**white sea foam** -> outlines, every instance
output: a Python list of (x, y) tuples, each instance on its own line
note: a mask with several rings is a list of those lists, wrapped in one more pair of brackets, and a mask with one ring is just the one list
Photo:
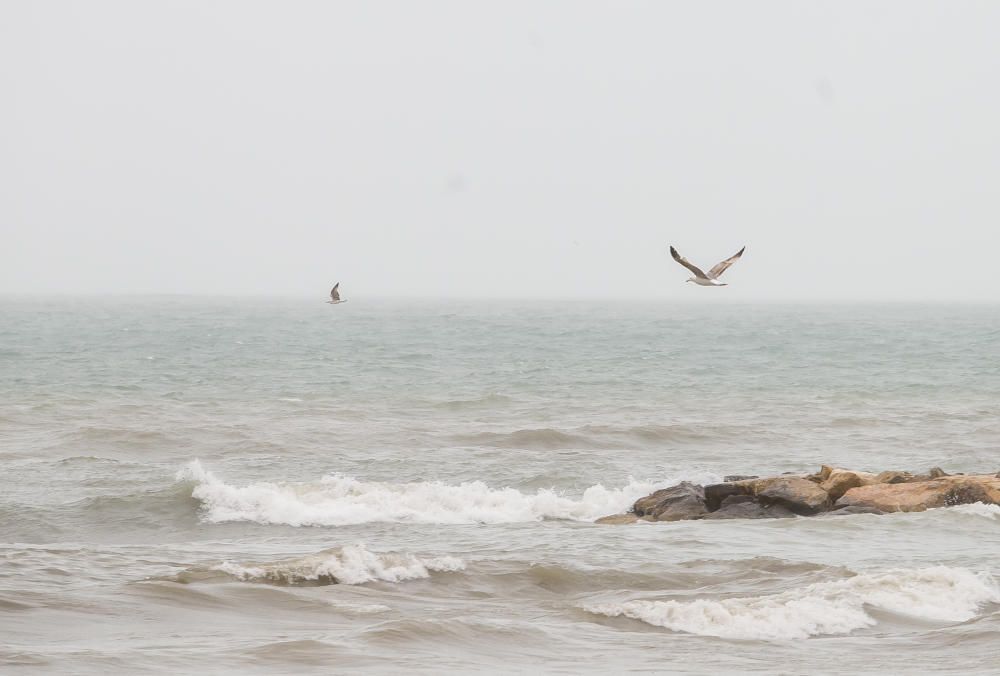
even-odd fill
[(1000, 505), (978, 502), (976, 503), (966, 504), (949, 507), (939, 508), (954, 513), (959, 513), (992, 519), (1000, 520)]
[(845, 634), (857, 629), (875, 625), (877, 621), (865, 610), (867, 606), (927, 620), (958, 622), (973, 618), (981, 604), (1000, 601), (1000, 588), (989, 573), (977, 573), (966, 569), (939, 566), (921, 569), (901, 569), (858, 575), (848, 579), (819, 583), (775, 595), (717, 600), (702, 599), (691, 601), (652, 601), (640, 600), (587, 606), (586, 611), (609, 616), (624, 616), (676, 631), (734, 639), (763, 640), (788, 640), (820, 635)]
[(313, 582), (331, 582), (354, 585), (377, 581), (398, 582), (429, 577), (432, 572), (452, 572), (465, 570), (465, 563), (456, 557), (421, 558), (411, 554), (381, 553), (370, 552), (362, 545), (350, 545), (296, 558), (269, 563), (245, 565), (228, 561), (212, 568), (242, 580), (294, 584)]
[(316, 483), (256, 483), (240, 487), (222, 482), (195, 460), (178, 472), (177, 479), (196, 482), (192, 496), (202, 502), (203, 518), (210, 522), (242, 521), (297, 526), (327, 526), (382, 522), (399, 522), (449, 524), (530, 522), (545, 519), (591, 521), (602, 516), (626, 510), (640, 497), (685, 478), (707, 482), (719, 481), (715, 476), (677, 477), (662, 482), (632, 481), (622, 488), (607, 488), (599, 484), (587, 488), (579, 498), (567, 497), (553, 490), (541, 489), (531, 495), (512, 488), (492, 488), (479, 480), (455, 485), (435, 482), (395, 483), (367, 482), (341, 475), (328, 475)]

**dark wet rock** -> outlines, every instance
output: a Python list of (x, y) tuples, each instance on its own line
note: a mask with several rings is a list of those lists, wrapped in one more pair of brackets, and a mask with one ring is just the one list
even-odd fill
[(696, 518), (708, 512), (705, 502), (705, 495), (702, 486), (688, 482), (683, 482), (675, 486), (657, 491), (636, 501), (633, 507), (633, 512), (640, 517), (648, 516), (654, 518), (658, 521), (673, 521)]
[(749, 503), (757, 503), (757, 500), (752, 495), (746, 494), (742, 494), (738, 495), (732, 495), (724, 499), (719, 508), (728, 507), (736, 504)]
[(784, 518), (795, 517), (794, 513), (781, 505), (775, 504), (765, 506), (756, 501), (751, 495), (732, 495), (723, 500), (719, 509), (701, 518), (705, 520), (738, 519)]
[(741, 481), (760, 478), (758, 475), (726, 475), (723, 481), (727, 483)]
[(744, 495), (749, 495), (750, 491), (750, 486), (746, 484), (735, 483), (729, 482), (730, 483), (713, 484), (704, 487), (704, 491), (705, 503), (709, 511), (715, 511), (720, 507), (724, 500), (731, 496)]
[(789, 478), (779, 477), (770, 479), (758, 480), (754, 486), (754, 491), (758, 500), (764, 505), (777, 504), (787, 508), (796, 514), (809, 515), (815, 514), (828, 508), (830, 504), (829, 495), (815, 483), (804, 478), (798, 477)]

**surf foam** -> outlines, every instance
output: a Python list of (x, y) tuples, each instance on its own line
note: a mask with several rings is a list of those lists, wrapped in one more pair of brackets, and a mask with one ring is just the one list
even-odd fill
[(456, 557), (421, 558), (411, 554), (379, 553), (370, 552), (361, 544), (323, 551), (316, 554), (264, 564), (252, 564), (246, 565), (226, 561), (212, 568), (244, 581), (265, 582), (291, 585), (312, 583), (327, 584), (335, 583), (353, 585), (377, 581), (398, 582), (429, 577), (432, 572), (452, 572), (465, 570), (465, 563)]
[[(640, 497), (681, 480), (678, 476), (662, 482), (643, 482), (632, 480), (623, 488), (607, 488), (600, 484), (588, 487), (578, 499), (562, 495), (553, 490), (541, 489), (531, 495), (512, 488), (495, 489), (478, 480), (454, 485), (437, 482), (394, 483), (366, 482), (343, 475), (326, 475), (317, 483), (260, 482), (241, 487), (228, 484), (216, 477), (195, 460), (178, 472), (177, 479), (195, 482), (191, 496), (201, 502), (203, 520), (211, 522), (245, 521), (296, 526), (331, 526), (383, 522), (397, 522), (442, 524), (513, 523), (555, 519), (590, 521), (605, 515), (625, 511)], [(690, 477), (703, 482), (719, 481), (717, 476)]]
[(820, 635), (845, 634), (857, 629), (875, 625), (878, 621), (865, 611), (868, 606), (903, 615), (934, 621), (961, 622), (973, 618), (981, 604), (1000, 601), (1000, 588), (990, 574), (973, 572), (967, 569), (939, 566), (921, 569), (899, 569), (876, 573), (860, 574), (848, 579), (819, 583), (775, 595), (717, 600), (673, 601), (648, 601), (642, 600), (594, 605), (583, 608), (589, 612), (613, 617), (624, 616), (675, 631), (733, 639), (764, 640), (788, 640)]
[(1000, 505), (992, 504), (987, 504), (980, 502), (973, 503), (940, 508), (937, 509), (946, 510), (952, 513), (960, 513), (968, 515), (1000, 520)]

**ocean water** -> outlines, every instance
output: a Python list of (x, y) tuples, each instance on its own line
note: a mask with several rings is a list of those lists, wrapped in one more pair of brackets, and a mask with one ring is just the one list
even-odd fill
[(996, 674), (1000, 626), (1000, 507), (971, 505), (906, 514), (605, 526), (593, 519), (626, 510), (636, 498), (682, 480), (713, 482), (726, 475), (813, 471), (823, 463), (869, 470), (942, 468), (965, 473), (1000, 471), (1000, 306), (725, 304), (707, 294), (705, 304), (582, 302), (351, 302), (333, 308), (319, 300), (147, 298), (0, 300), (0, 671), (7, 673), (624, 673), (900, 673)]

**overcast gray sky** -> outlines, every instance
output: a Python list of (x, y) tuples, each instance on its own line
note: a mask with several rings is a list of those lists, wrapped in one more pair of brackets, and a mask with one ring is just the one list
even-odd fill
[[(0, 12), (0, 293), (159, 293), (319, 295), (339, 278), (345, 296), (618, 296), (675, 299), (707, 294), (735, 299), (1000, 299), (1000, 38), (1000, 2), (537, 2), (28, 1), (2, 0)], [(695, 288), (666, 252), (670, 242), (695, 263), (711, 264), (748, 244), (743, 260), (728, 272), (728, 289)]]

